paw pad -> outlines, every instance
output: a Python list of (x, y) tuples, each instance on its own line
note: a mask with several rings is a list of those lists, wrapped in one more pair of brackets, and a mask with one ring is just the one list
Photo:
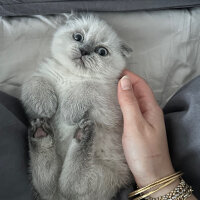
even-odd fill
[(32, 136), (30, 137), (37, 138), (41, 138), (45, 137), (50, 134), (52, 134), (51, 128), (49, 124), (47, 119), (42, 118), (40, 119), (36, 119), (32, 121), (31, 122), (31, 127), (29, 131), (29, 134)]

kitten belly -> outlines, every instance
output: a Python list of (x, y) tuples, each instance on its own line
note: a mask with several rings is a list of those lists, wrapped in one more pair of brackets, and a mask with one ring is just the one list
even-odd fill
[(95, 149), (94, 155), (96, 160), (100, 162), (101, 162), (101, 164), (106, 166), (114, 171), (119, 174), (129, 174), (129, 170), (127, 165), (122, 146), (122, 128), (120, 125), (113, 128), (96, 127), (96, 135), (94, 143)]
[[(81, 82), (71, 83), (65, 82), (67, 83), (58, 85), (59, 91), (59, 110), (55, 119), (55, 125), (57, 126), (58, 138), (57, 149), (63, 160), (63, 165), (60, 180), (63, 180), (59, 184), (63, 192), (66, 196), (70, 194), (72, 195), (79, 192), (73, 186), (81, 176), (82, 172), (78, 170), (84, 170), (82, 166), (86, 165), (91, 170), (95, 177), (99, 177), (98, 180), (94, 181), (90, 189), (101, 186), (99, 193), (95, 191), (97, 199), (100, 197), (107, 200), (106, 195), (114, 194), (118, 189), (127, 185), (132, 181), (132, 177), (124, 156), (121, 142), (122, 132), (122, 117), (114, 92), (105, 93), (105, 88), (94, 88), (94, 83), (92, 88), (90, 84)], [(75, 138), (73, 137), (78, 127), (77, 124), (83, 117), (88, 110), (89, 112), (89, 118), (96, 123), (95, 129), (92, 152), (90, 152), (92, 156), (91, 160), (87, 164), (79, 162), (75, 162), (73, 159), (75, 154), (72, 149), (77, 149), (73, 145)], [(105, 191), (107, 194), (103, 197), (100, 191)], [(66, 178), (61, 176), (66, 176), (71, 184), (65, 182)], [(88, 174), (82, 178), (84, 179), (92, 175)], [(88, 200), (92, 198), (82, 198)], [(79, 187), (83, 188), (85, 187), (81, 186)]]

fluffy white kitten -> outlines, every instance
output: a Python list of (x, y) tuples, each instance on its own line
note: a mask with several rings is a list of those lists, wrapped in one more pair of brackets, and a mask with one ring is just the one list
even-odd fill
[(110, 26), (103, 21), (92, 15), (85, 15), (80, 17), (71, 17), (66, 23), (58, 29), (54, 36), (51, 49), (52, 55), (47, 61), (43, 63), (33, 75), (24, 82), (22, 89), (22, 102), (31, 121), (32, 126), (29, 131), (30, 163), (33, 184), (41, 199), (48, 200), (111, 200), (120, 188), (125, 187), (132, 181), (132, 177), (124, 156), (121, 142), (122, 134), (122, 117), (117, 98), (117, 84), (120, 74), (126, 65), (126, 58), (131, 51), (120, 39)]

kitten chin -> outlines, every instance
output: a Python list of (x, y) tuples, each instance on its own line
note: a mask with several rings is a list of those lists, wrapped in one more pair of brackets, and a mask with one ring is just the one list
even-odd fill
[(87, 70), (87, 66), (86, 68), (84, 60), (82, 57), (80, 57), (72, 59), (76, 68), (81, 69), (79, 68)]

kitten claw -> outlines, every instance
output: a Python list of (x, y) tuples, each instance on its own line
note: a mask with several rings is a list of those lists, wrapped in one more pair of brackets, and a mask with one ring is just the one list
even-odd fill
[(31, 121), (31, 126), (29, 129), (29, 143), (31, 150), (37, 152), (41, 152), (48, 151), (48, 149), (54, 146), (53, 133), (52, 129), (48, 121), (48, 119), (40, 118), (42, 119), (36, 119)]
[(82, 119), (78, 124), (79, 128), (78, 129), (75, 133), (74, 138), (76, 138), (78, 142), (90, 140), (88, 139), (91, 138), (92, 133), (93, 135), (94, 129), (94, 122), (89, 119)]
[(50, 125), (48, 121), (48, 119), (42, 118), (38, 118), (36, 119), (31, 121), (31, 126), (29, 130), (29, 135), (33, 138), (40, 138), (48, 136), (46, 135), (51, 135), (51, 136), (53, 135), (52, 132)]
[(84, 129), (93, 125), (95, 123), (93, 122), (89, 119), (82, 119), (78, 124), (81, 129)]

